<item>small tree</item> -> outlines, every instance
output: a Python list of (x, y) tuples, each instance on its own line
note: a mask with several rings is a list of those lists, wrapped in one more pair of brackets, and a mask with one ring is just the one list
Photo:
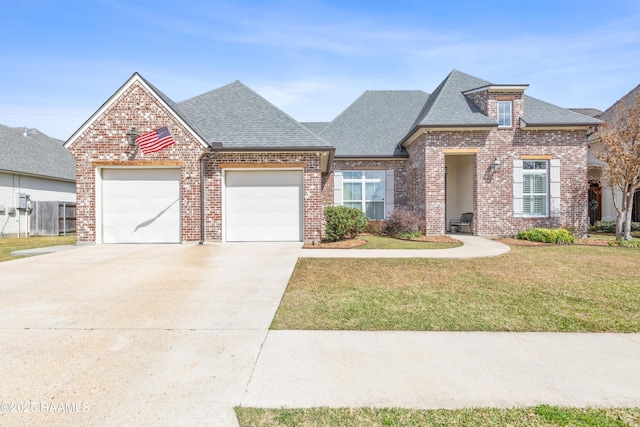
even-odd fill
[[(614, 206), (617, 212), (616, 221), (616, 240), (622, 239), (631, 240), (631, 224), (634, 194), (640, 187), (640, 92), (633, 105), (625, 107), (623, 101), (616, 107), (611, 121), (600, 126), (596, 136), (596, 143), (593, 147), (593, 152), (596, 157), (605, 163), (602, 171), (604, 177), (614, 196)], [(616, 192), (620, 192), (622, 196), (621, 201), (615, 196)]]

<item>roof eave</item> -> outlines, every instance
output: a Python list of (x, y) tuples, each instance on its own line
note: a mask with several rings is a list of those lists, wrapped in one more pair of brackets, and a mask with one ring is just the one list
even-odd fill
[(225, 152), (230, 153), (237, 152), (241, 153), (254, 152), (275, 152), (279, 153), (284, 152), (303, 152), (326, 151), (335, 151), (335, 147), (331, 146), (271, 146), (267, 147), (263, 146), (230, 147), (220, 146), (216, 147), (214, 142), (209, 150), (212, 152)]
[(520, 129), (537, 130), (566, 130), (570, 129), (583, 130), (587, 130), (592, 127), (597, 126), (604, 123), (600, 121), (597, 123), (575, 123), (567, 122), (545, 123), (528, 123), (522, 119), (520, 121)]
[(233, 147), (215, 146), (219, 144), (214, 143), (208, 148), (204, 155), (210, 155), (214, 153), (261, 153), (270, 152), (274, 153), (295, 152), (321, 152), (321, 167), (322, 173), (326, 173), (330, 170), (330, 166), (335, 156), (335, 147), (331, 146), (307, 146), (257, 147)]
[(336, 155), (335, 158), (337, 160), (357, 160), (359, 159), (370, 160), (374, 159), (379, 160), (392, 160), (405, 159), (409, 157), (407, 153), (402, 155)]
[(482, 91), (495, 92), (522, 92), (526, 90), (529, 86), (529, 84), (490, 84), (461, 92), (466, 95)]
[(62, 177), (47, 175), (38, 174), (20, 171), (11, 170), (7, 169), (0, 169), (0, 172), (10, 174), (16, 175), (27, 176), (37, 178), (47, 179), (51, 180), (60, 181), (71, 183), (76, 183), (75, 176), (73, 179), (71, 178)]

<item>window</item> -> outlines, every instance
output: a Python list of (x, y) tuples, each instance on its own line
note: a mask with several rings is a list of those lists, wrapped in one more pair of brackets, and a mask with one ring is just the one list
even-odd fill
[(497, 106), (498, 104), (498, 127), (512, 127), (512, 101), (498, 101)]
[(384, 200), (385, 190), (385, 171), (381, 170), (375, 171), (342, 171), (343, 183), (343, 205), (360, 209), (371, 219), (384, 219), (385, 204)]
[(528, 216), (548, 216), (548, 161), (523, 161), (523, 171), (522, 175), (523, 179), (523, 215)]

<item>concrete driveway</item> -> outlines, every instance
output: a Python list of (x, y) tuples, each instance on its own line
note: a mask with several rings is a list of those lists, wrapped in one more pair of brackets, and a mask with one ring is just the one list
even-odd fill
[(244, 244), (171, 245), (104, 245), (92, 246), (0, 264), (0, 425), (238, 425), (232, 408), (240, 403), (270, 325), (300, 251), (300, 243), (250, 243)]

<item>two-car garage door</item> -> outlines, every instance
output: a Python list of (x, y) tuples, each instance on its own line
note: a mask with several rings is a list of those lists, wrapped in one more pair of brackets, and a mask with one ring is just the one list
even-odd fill
[[(180, 168), (104, 168), (100, 170), (101, 184), (101, 196), (100, 200), (102, 243), (171, 243), (180, 242)], [(302, 170), (226, 170), (225, 177), (223, 224), (225, 228), (225, 241), (302, 241)]]

